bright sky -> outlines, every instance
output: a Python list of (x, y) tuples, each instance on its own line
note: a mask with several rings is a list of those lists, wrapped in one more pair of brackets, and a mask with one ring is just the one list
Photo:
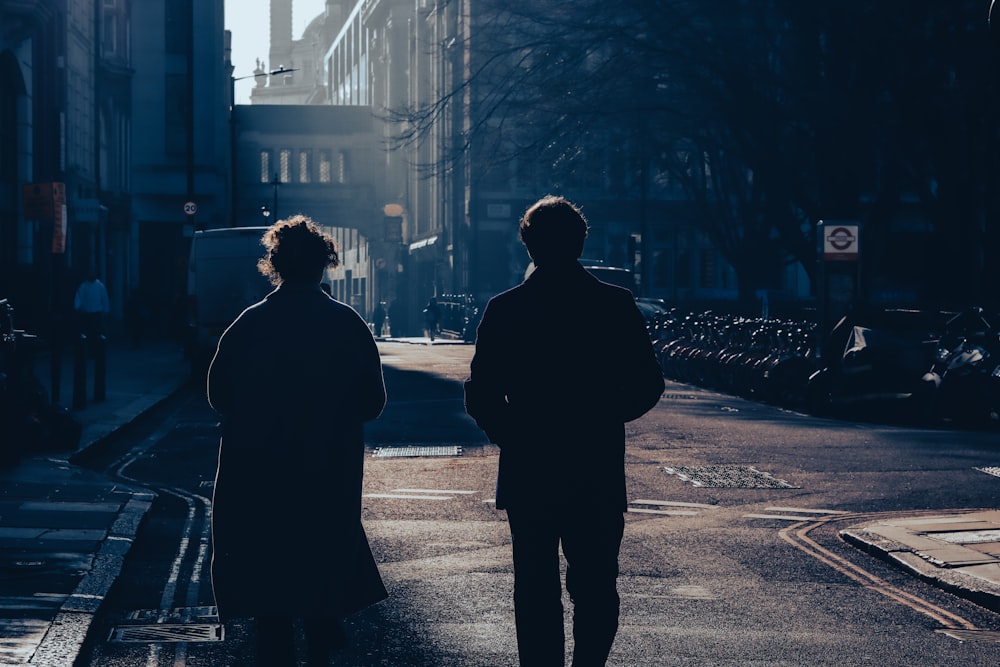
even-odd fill
[[(270, 0), (224, 0), (225, 28), (232, 31), (232, 60), (234, 67), (233, 77), (252, 75), (258, 58), (264, 61), (268, 69), (274, 68), (282, 63), (273, 64), (269, 62), (269, 32)], [(307, 24), (324, 12), (325, 0), (293, 0), (293, 39), (299, 39)], [(249, 104), (250, 91), (255, 84), (253, 78), (236, 82), (236, 104)]]

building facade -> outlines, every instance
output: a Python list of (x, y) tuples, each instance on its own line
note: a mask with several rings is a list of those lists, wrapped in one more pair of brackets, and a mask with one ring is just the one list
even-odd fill
[(351, 305), (363, 315), (371, 312), (374, 300), (384, 298), (388, 261), (383, 236), (384, 182), (376, 121), (369, 108), (322, 105), (236, 105), (232, 114), (235, 143), (235, 183), (232, 207), (235, 212), (234, 226), (266, 225), (294, 214), (304, 214), (331, 231), (337, 239), (343, 265), (326, 276), (334, 297)]
[(231, 218), (231, 164), (229, 112), (231, 104), (231, 71), (224, 27), (223, 0), (145, 0), (133, 5), (133, 33), (143, 36), (132, 45), (133, 78), (132, 95), (133, 120), (131, 174), (132, 217), (130, 223), (131, 241), (128, 256), (128, 281), (159, 331), (183, 332), (187, 253), (194, 230), (227, 226)]
[(131, 0), (39, 0), (35, 2), (0, 2), (0, 297), (10, 297), (21, 322), (37, 331), (65, 333), (74, 287), (88, 272), (94, 271), (108, 284), (114, 313), (120, 314), (128, 279), (127, 268), (121, 260), (127, 248), (131, 212), (129, 166), (131, 135)]

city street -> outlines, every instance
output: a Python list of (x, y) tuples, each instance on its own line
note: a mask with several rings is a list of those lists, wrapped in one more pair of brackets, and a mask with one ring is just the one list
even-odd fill
[[(821, 419), (670, 382), (658, 408), (627, 427), (627, 468), (630, 504), (621, 559), (622, 624), (609, 665), (994, 665), (1000, 662), (1000, 616), (901, 571), (841, 540), (839, 532), (879, 517), (919, 516), (927, 512), (998, 507), (1000, 478), (983, 471), (1000, 466), (1000, 444), (995, 433), (913, 429)], [(391, 598), (347, 620), (351, 648), (334, 663), (345, 665), (492, 667), (517, 664), (511, 597), (510, 541), (504, 514), (492, 505), (498, 453), (463, 412), (461, 384), (474, 348), (468, 345), (380, 342), (390, 400), (382, 418), (368, 426), (363, 520)], [(88, 466), (157, 495), (119, 579), (92, 628), (82, 665), (252, 665), (252, 626), (244, 621), (218, 626), (208, 575), (210, 502), (218, 435), (217, 420), (196, 386), (175, 394), (89, 460)], [(323, 516), (315, 515), (316, 531), (323, 531)]]

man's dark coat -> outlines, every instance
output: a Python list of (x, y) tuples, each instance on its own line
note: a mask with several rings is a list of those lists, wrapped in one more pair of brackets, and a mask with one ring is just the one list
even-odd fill
[(627, 509), (624, 466), (624, 424), (643, 415), (657, 403), (665, 386), (643, 319), (629, 291), (599, 281), (575, 262), (539, 267), (520, 285), (494, 297), (488, 303), (477, 333), (476, 350), (465, 387), (466, 409), (491, 440), (501, 448), (497, 489), (497, 508), (567, 504)]
[(317, 284), (285, 283), (257, 304), (245, 310), (224, 333), (208, 374), (209, 403), (222, 415), (223, 431), (213, 505), (213, 585), (220, 614), (224, 617), (271, 615), (342, 617), (383, 599), (386, 595), (361, 524), (361, 491), (364, 449), (363, 422), (378, 417), (387, 400), (378, 350), (367, 326), (354, 310), (329, 298)]

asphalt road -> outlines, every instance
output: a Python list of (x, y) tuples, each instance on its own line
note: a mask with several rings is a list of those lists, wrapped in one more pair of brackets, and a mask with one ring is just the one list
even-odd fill
[[(621, 561), (622, 623), (610, 665), (1000, 665), (1000, 617), (911, 577), (842, 542), (837, 531), (874, 516), (893, 516), (926, 510), (997, 507), (1000, 478), (978, 470), (1000, 465), (998, 434), (860, 424), (815, 418), (671, 383), (657, 409), (628, 426), (627, 467), (630, 503)], [(348, 621), (352, 647), (334, 665), (494, 667), (517, 664), (512, 610), (509, 536), (504, 516), (492, 504), (497, 453), (463, 412), (461, 387), (473, 349), (462, 345), (381, 344), (391, 400), (382, 418), (369, 426), (363, 519), (392, 598)], [(84, 665), (252, 665), (252, 635), (249, 623), (228, 624), (221, 635), (212, 617), (206, 536), (217, 443), (217, 422), (201, 396), (189, 391), (167, 403), (95, 465), (154, 490), (158, 497), (92, 638)], [(377, 456), (406, 446), (454, 449), (421, 450), (438, 456)], [(155, 625), (165, 626), (173, 636), (142, 634)]]

